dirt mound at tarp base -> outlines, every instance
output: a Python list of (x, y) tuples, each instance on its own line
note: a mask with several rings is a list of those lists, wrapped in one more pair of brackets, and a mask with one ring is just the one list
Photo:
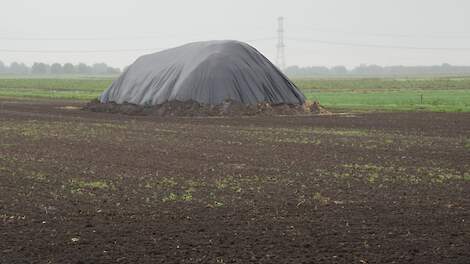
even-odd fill
[(134, 104), (125, 103), (121, 104), (111, 103), (102, 103), (98, 100), (94, 100), (86, 105), (83, 109), (95, 112), (99, 112), (118, 113), (130, 115), (144, 115), (167, 116), (243, 116), (266, 115), (297, 115), (313, 113), (318, 114), (328, 113), (317, 101), (312, 104), (297, 105), (281, 104), (259, 103), (255, 105), (245, 105), (236, 101), (228, 100), (219, 105), (212, 105), (202, 104), (195, 101), (185, 101), (187, 102), (175, 101), (167, 102), (159, 105), (149, 106), (142, 106)]
[(311, 103), (306, 103), (305, 106), (309, 112), (317, 114), (331, 114), (331, 112), (327, 110), (322, 106), (320, 104), (318, 101), (315, 101)]

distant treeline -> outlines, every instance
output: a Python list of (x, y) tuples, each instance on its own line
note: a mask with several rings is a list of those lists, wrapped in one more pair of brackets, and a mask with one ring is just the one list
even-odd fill
[[(322, 66), (315, 66), (305, 67), (293, 66), (287, 67), (284, 71), (287, 75), (295, 77), (322, 76), (333, 75), (337, 76), (346, 75), (370, 76), (405, 75), (470, 75), (470, 66), (455, 66), (445, 63), (441, 65), (429, 66), (387, 66), (383, 67), (378, 65), (369, 65), (363, 64), (352, 69), (348, 69), (344, 66), (337, 66), (329, 68)], [(105, 63), (96, 63), (92, 65), (88, 65), (84, 63), (75, 64), (69, 63), (62, 64), (58, 63), (49, 64), (37, 62), (30, 66), (23, 63), (13, 62), (7, 65), (0, 60), (0, 74), (35, 75), (58, 75), (65, 74), (70, 75), (74, 74), (83, 75), (113, 75), (121, 73), (121, 69), (109, 66)]]
[(331, 68), (323, 67), (304, 67), (292, 66), (285, 69), (285, 73), (290, 76), (294, 76), (337, 75), (373, 75), (377, 76), (390, 75), (459, 75), (470, 75), (470, 66), (454, 66), (445, 63), (445, 64), (433, 66), (388, 66), (384, 67), (377, 65), (361, 65), (353, 69), (349, 70), (344, 66), (336, 66)]
[(114, 74), (118, 74), (122, 71), (118, 68), (111, 67), (104, 63), (97, 63), (92, 65), (88, 65), (84, 63), (80, 63), (75, 65), (71, 63), (67, 63), (63, 64), (57, 63), (49, 64), (38, 62), (34, 63), (31, 67), (23, 63), (13, 62), (9, 65), (7, 65), (0, 61), (0, 74), (11, 74), (26, 75), (30, 74), (35, 75), (53, 75), (70, 74), (99, 75)]

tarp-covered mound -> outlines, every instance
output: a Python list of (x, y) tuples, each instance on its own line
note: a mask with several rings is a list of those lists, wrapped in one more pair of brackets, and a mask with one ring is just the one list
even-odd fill
[(132, 104), (142, 106), (155, 106), (174, 101), (185, 102), (195, 102), (206, 105), (221, 105), (225, 102), (230, 101), (237, 102), (243, 105), (250, 106), (266, 103), (273, 105), (304, 105), (305, 97), (290, 80), (256, 49), (247, 44), (236, 41), (209, 41), (192, 43), (175, 48), (143, 56), (138, 59), (100, 96), (99, 101), (104, 104), (110, 103), (119, 104)]

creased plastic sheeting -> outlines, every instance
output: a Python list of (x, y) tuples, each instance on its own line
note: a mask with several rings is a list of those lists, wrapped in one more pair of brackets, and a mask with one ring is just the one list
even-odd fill
[(131, 103), (141, 105), (155, 105), (175, 100), (182, 101), (194, 100), (200, 103), (218, 105), (225, 100), (234, 100), (250, 106), (262, 102), (268, 102), (274, 104), (302, 104), (306, 101), (304, 96), (288, 78), (257, 50), (249, 45), (238, 41), (209, 41), (207, 42), (198, 42), (140, 57), (100, 96), (100, 102)]

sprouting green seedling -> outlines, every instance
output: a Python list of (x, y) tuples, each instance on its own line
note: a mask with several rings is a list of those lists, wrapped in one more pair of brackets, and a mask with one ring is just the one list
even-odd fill
[(163, 202), (175, 202), (180, 201), (185, 202), (189, 202), (193, 200), (193, 196), (191, 190), (186, 190), (183, 194), (179, 195), (172, 192), (163, 198), (162, 199)]
[(181, 200), (185, 202), (188, 202), (193, 200), (192, 192), (191, 191), (187, 191), (181, 196)]
[(170, 193), (170, 194), (162, 199), (163, 202), (172, 202), (177, 201), (178, 197), (176, 194), (172, 193)]
[(44, 173), (40, 172), (31, 172), (29, 176), (27, 176), (27, 178), (37, 181), (43, 182), (41, 181), (46, 181), (47, 177), (48, 176)]
[(373, 172), (369, 174), (367, 178), (367, 181), (372, 184), (376, 182), (377, 181), (379, 177), (378, 173), (374, 172)]
[(463, 176), (463, 180), (468, 181), (470, 181), (470, 172), (465, 172)]
[(469, 149), (470, 149), (470, 138), (466, 138), (468, 139), (465, 139), (464, 144), (464, 148)]
[(106, 182), (102, 180), (88, 181), (73, 179), (71, 180), (70, 181), (71, 193), (73, 193), (82, 194), (84, 190), (90, 189), (93, 190), (102, 190), (112, 188), (110, 189), (115, 189), (113, 185)]
[(172, 178), (164, 177), (158, 182), (158, 185), (160, 185), (164, 187), (168, 187), (169, 188), (174, 187), (179, 184)]
[(330, 198), (322, 195), (320, 192), (315, 192), (313, 195), (312, 199), (317, 202), (321, 204), (322, 205), (326, 205), (330, 202)]

